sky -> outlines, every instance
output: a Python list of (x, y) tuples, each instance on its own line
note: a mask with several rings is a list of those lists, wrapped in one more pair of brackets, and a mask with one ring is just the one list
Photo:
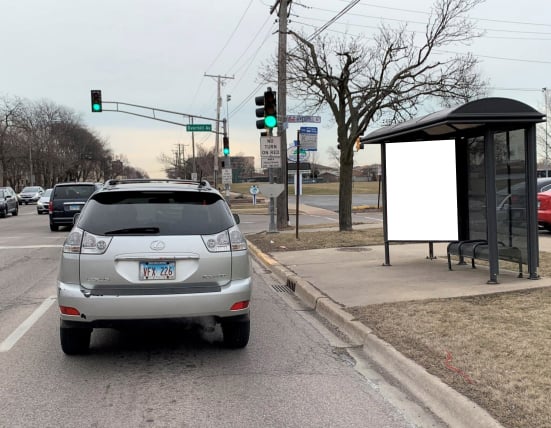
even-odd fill
[[(134, 167), (145, 170), (151, 177), (164, 177), (163, 166), (159, 161), (159, 155), (172, 155), (179, 144), (187, 158), (192, 149), (192, 137), (185, 127), (118, 112), (92, 113), (90, 109), (90, 89), (102, 89), (103, 101), (119, 102), (209, 118), (216, 118), (217, 76), (221, 76), (221, 118), (227, 118), (232, 155), (254, 156), (260, 168), (259, 131), (256, 126), (254, 97), (262, 94), (266, 87), (258, 77), (259, 69), (275, 55), (278, 43), (276, 14), (269, 13), (276, 0), (93, 0), (0, 0), (0, 96), (19, 97), (33, 101), (46, 100), (73, 110), (88, 128), (105, 140), (115, 155), (123, 154)], [(480, 72), (489, 83), (489, 95), (517, 99), (545, 113), (543, 87), (551, 89), (551, 8), (546, 0), (487, 0), (469, 14), (484, 35), (467, 46), (460, 44), (444, 48), (445, 54), (470, 52), (480, 60)], [(433, 1), (428, 0), (362, 0), (324, 31), (337, 37), (344, 32), (361, 35), (367, 39), (375, 34), (380, 23), (394, 26), (406, 22), (411, 30), (422, 31)], [(294, 0), (289, 19), (289, 28), (311, 35), (352, 2), (348, 0)], [(318, 127), (317, 163), (336, 166), (327, 149), (337, 145), (336, 129), (329, 116), (323, 114), (321, 124), (302, 124)], [(355, 163), (360, 166), (379, 162), (378, 146), (355, 153)], [(209, 148), (215, 145), (214, 134), (196, 132), (195, 144)], [(288, 98), (288, 114), (311, 114), (296, 109), (297, 101)], [(161, 117), (188, 124), (188, 116), (166, 115)], [(436, 105), (423, 106), (426, 113), (442, 108)], [(298, 125), (290, 124), (287, 135), (295, 135)], [(133, 109), (149, 116), (151, 110)], [(194, 123), (208, 123), (196, 118)]]

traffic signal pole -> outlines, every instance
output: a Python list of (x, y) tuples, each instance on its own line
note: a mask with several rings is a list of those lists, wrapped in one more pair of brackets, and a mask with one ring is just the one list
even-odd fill
[(278, 0), (271, 10), (271, 14), (279, 3), (278, 17), (279, 22), (278, 43), (278, 80), (277, 84), (278, 98), (278, 136), (280, 137), (281, 165), (279, 172), (280, 183), (284, 184), (284, 191), (277, 198), (277, 226), (281, 230), (288, 226), (289, 222), (288, 205), (288, 182), (287, 159), (286, 122), (286, 102), (287, 88), (286, 84), (287, 76), (287, 65), (286, 61), (287, 47), (287, 22), (289, 11), (289, 0)]

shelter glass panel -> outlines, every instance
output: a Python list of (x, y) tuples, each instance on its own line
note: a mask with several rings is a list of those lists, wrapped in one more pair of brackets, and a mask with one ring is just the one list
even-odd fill
[(474, 239), (487, 240), (486, 214), (486, 193), (485, 188), (486, 174), (484, 162), (484, 136), (477, 137), (468, 139), (468, 155), (468, 199), (469, 221), (469, 239)]
[(521, 249), (523, 260), (527, 261), (527, 208), (525, 134), (523, 129), (494, 134), (494, 139), (496, 158), (496, 210), (498, 242), (500, 246), (515, 247)]

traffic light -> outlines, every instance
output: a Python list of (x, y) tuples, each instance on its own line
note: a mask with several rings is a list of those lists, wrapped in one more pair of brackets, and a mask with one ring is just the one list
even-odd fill
[(276, 92), (272, 91), (270, 87), (264, 94), (264, 123), (266, 128), (271, 129), (277, 126), (277, 111)]
[(262, 107), (256, 109), (256, 117), (262, 119), (256, 121), (256, 125), (257, 129), (271, 129), (277, 126), (277, 109), (276, 92), (269, 87), (268, 87), (263, 96), (259, 96), (255, 97), (255, 104)]
[(92, 112), (102, 112), (102, 101), (101, 90), (91, 90), (91, 108)]
[(355, 146), (357, 152), (358, 151), (361, 149), (364, 149), (364, 144), (360, 141), (360, 137), (358, 137), (355, 142)]
[(229, 137), (224, 136), (223, 139), (223, 152), (224, 156), (229, 156), (230, 154), (229, 141)]

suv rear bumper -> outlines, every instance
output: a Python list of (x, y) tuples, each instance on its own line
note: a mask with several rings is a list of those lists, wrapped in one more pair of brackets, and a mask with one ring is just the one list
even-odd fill
[(193, 294), (105, 296), (95, 296), (85, 297), (79, 284), (62, 283), (58, 281), (58, 305), (75, 308), (80, 312), (80, 316), (60, 315), (62, 320), (90, 324), (109, 321), (187, 318), (212, 316), (223, 318), (248, 314), (250, 309), (230, 310), (231, 306), (237, 302), (250, 300), (252, 282), (250, 277), (242, 280), (235, 280), (224, 286), (220, 292)]

